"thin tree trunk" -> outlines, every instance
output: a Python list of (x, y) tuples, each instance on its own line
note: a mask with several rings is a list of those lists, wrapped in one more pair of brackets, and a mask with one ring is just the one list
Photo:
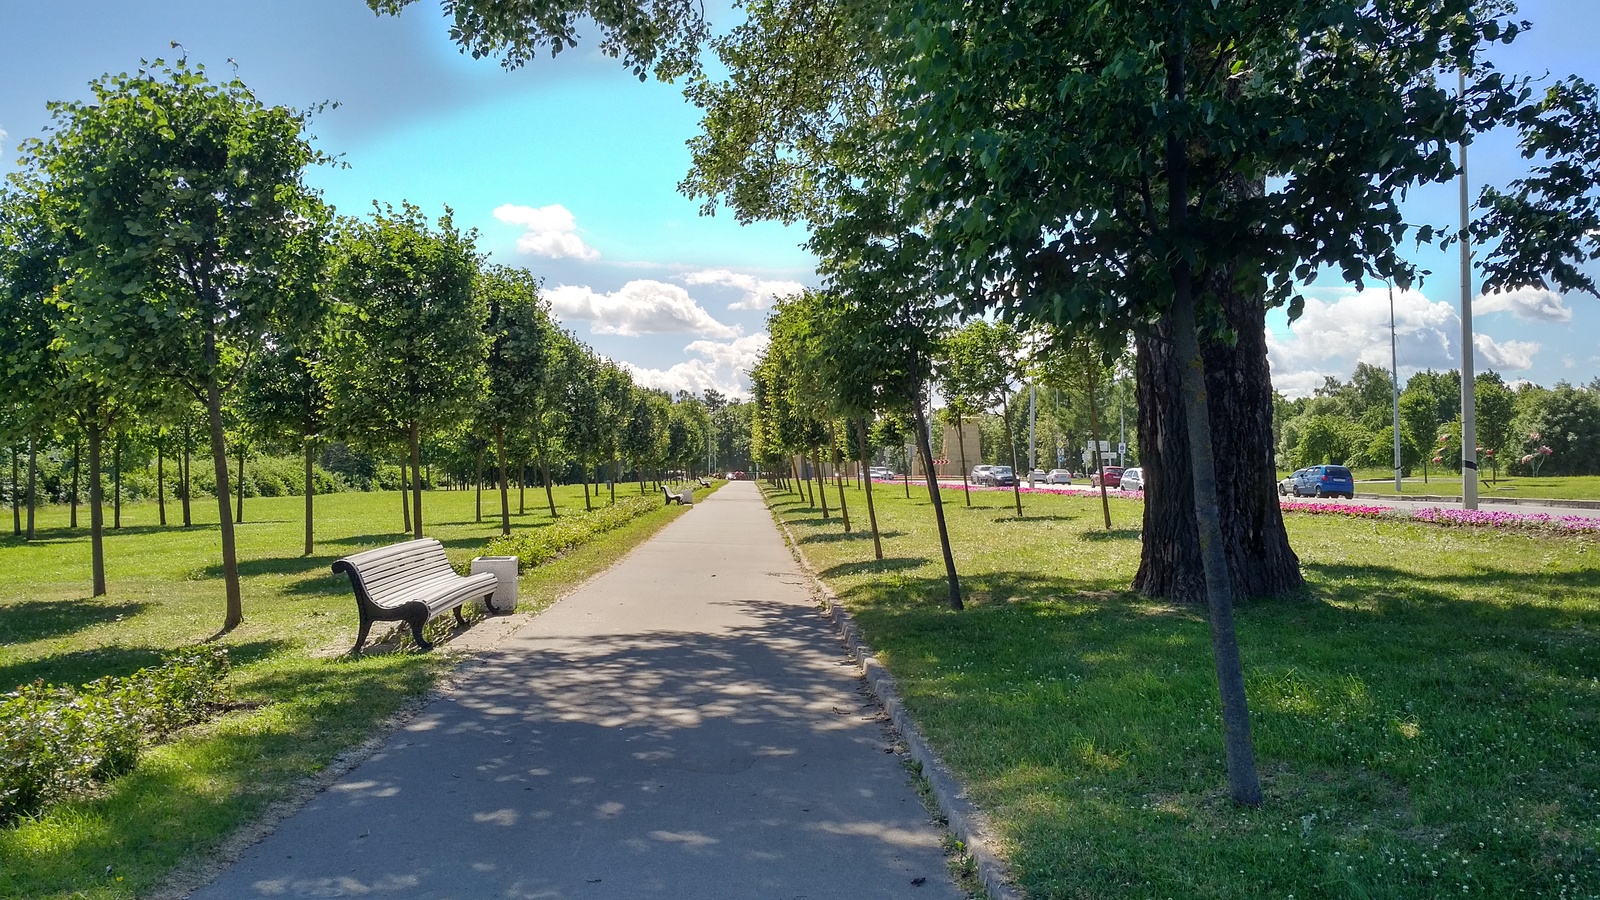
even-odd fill
[[(229, 511), (229, 479), (222, 411), (222, 392), (213, 368), (207, 378), (205, 388), (206, 404), (214, 469), (216, 478), (216, 496), (219, 510), (226, 605), (225, 617), (221, 632), (226, 633), (237, 627), (242, 621), (242, 599), (237, 561), (234, 526)], [(207, 334), (207, 358), (214, 361), (216, 352), (214, 335)]]
[[(883, 559), (883, 554), (873, 498), (873, 484), (870, 476), (864, 479), (864, 484), (870, 525), (873, 539), (875, 558), (879, 560)], [(870, 457), (866, 425), (864, 417), (856, 419), (858, 442), (862, 471), (866, 471), (869, 465)]]
[(614, 506), (616, 502), (615, 489), (616, 482), (619, 476), (619, 470), (618, 461), (614, 453), (611, 462), (610, 499), (610, 505)]
[(557, 514), (553, 498), (553, 486), (549, 470), (547, 457), (545, 451), (541, 449), (539, 455), (539, 465), (546, 495), (549, 513), (553, 519)]
[(69, 527), (75, 530), (78, 525), (78, 512), (80, 484), (80, 439), (74, 435), (73, 447), (72, 480), (70, 503), (70, 510)]
[(104, 596), (107, 592), (105, 568), (104, 539), (103, 494), (101, 479), (101, 455), (102, 433), (99, 423), (91, 421), (88, 427), (89, 495), (91, 544), (92, 596)]
[(423, 535), (422, 492), (422, 468), (420, 454), (420, 422), (413, 421), (410, 430), (410, 449), (412, 472), (412, 533), (414, 539), (421, 539)]
[(122, 437), (120, 433), (114, 440), (113, 453), (113, 481), (114, 489), (113, 512), (113, 529), (120, 529), (120, 519), (122, 495), (122, 485), (120, 461), (122, 442)]
[(157, 452), (157, 481), (158, 503), (158, 521), (161, 526), (167, 526), (166, 501), (164, 486), (164, 441), (158, 441), (156, 446)]
[(181, 468), (182, 491), (181, 492), (183, 525), (186, 529), (192, 526), (191, 498), (192, 494), (191, 483), (191, 468), (192, 464), (191, 451), (192, 434), (189, 425), (185, 424), (183, 435), (183, 450)]
[(305, 440), (304, 455), (304, 503), (305, 507), (304, 542), (304, 555), (309, 556), (314, 553), (314, 497), (315, 493), (314, 472), (315, 447), (313, 439), (308, 436)]
[(519, 491), (519, 516), (526, 515), (526, 487), (528, 460), (524, 456), (519, 463), (519, 477), (518, 481)]
[(245, 489), (245, 466), (247, 450), (244, 444), (240, 441), (238, 448), (237, 485), (235, 489), (236, 497), (235, 523), (243, 523), (243, 504)]
[(582, 469), (582, 476), (585, 505), (586, 512), (592, 510), (590, 495), (589, 484), (590, 468), (585, 460)]
[(482, 452), (480, 448), (475, 455), (474, 483), (475, 487), (475, 521), (480, 524), (483, 518), (482, 511), (482, 489), (483, 485), (482, 468)]
[(402, 452), (399, 468), (400, 475), (399, 488), (403, 517), (403, 533), (411, 533), (412, 529), (410, 507), (408, 462), (404, 453)]
[(844, 533), (851, 533), (851, 528), (845, 494), (845, 485), (843, 476), (841, 472), (841, 463), (835, 426), (831, 421), (829, 427), (829, 436), (834, 476), (838, 492), (840, 512), (843, 524)]
[(968, 475), (967, 458), (965, 454), (964, 433), (962, 417), (957, 416), (955, 426), (958, 445), (959, 460), (963, 484), (963, 489), (966, 500), (966, 504), (970, 509), (972, 505)]
[(497, 425), (496, 431), (497, 456), (499, 472), (499, 484), (501, 504), (502, 534), (509, 535), (511, 531), (510, 523), (508, 475), (505, 453), (504, 430), (504, 425)]
[(1088, 399), (1091, 433), (1091, 455), (1094, 468), (1092, 483), (1097, 480), (1100, 490), (1105, 528), (1108, 532), (1112, 528), (1107, 490), (1104, 477), (1103, 462), (1100, 452), (1101, 439), (1098, 414), (1097, 385), (1099, 371), (1092, 357), (1092, 351), (1085, 345), (1084, 358), (1086, 389)]
[(946, 569), (949, 593), (949, 605), (954, 610), (964, 609), (959, 580), (955, 566), (937, 480), (933, 472), (931, 443), (926, 415), (919, 398), (915, 403), (915, 423), (917, 441), (924, 465), (926, 479), (935, 514), (940, 540), (942, 554)]
[(826, 497), (826, 487), (820, 463), (819, 453), (814, 449), (811, 455), (811, 463), (816, 481), (817, 489), (815, 495), (820, 497), (822, 516), (824, 523), (829, 520), (830, 514)]
[[(1175, 357), (1179, 365), (1179, 383), (1187, 428), (1194, 506), (1209, 612), (1215, 668), (1218, 677), (1230, 795), (1237, 804), (1259, 806), (1262, 799), (1254, 752), (1242, 669), (1233, 617), (1231, 581), (1221, 522), (1219, 496), (1206, 385), (1205, 362), (1198, 342), (1191, 264), (1181, 255), (1173, 253), (1172, 274), (1173, 291), (1172, 318)], [(1187, 143), (1173, 130), (1166, 138), (1170, 225), (1173, 235), (1186, 234), (1189, 197)], [(1180, 106), (1185, 102), (1187, 47), (1179, 40), (1169, 43), (1166, 51), (1167, 95)], [(1181, 11), (1173, 30), (1181, 37), (1184, 28)]]
[(14, 444), (10, 448), (11, 464), (11, 504), (13, 515), (13, 535), (19, 537), (23, 535), (23, 531), (21, 511), (20, 466), (20, 454)]
[(1012, 462), (1013, 486), (1014, 500), (1016, 512), (1019, 519), (1023, 517), (1023, 509), (1020, 498), (1020, 470), (1018, 466), (1015, 437), (1012, 425), (1011, 405), (1009, 402), (1003, 407), (1002, 416), (1004, 428)]
[(32, 541), (35, 537), (37, 465), (37, 439), (30, 434), (29, 441), (29, 456), (28, 479), (26, 492), (27, 504), (26, 540)]

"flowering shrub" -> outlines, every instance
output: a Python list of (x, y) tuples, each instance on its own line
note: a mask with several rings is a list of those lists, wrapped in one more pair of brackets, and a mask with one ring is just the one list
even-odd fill
[(49, 803), (132, 769), (145, 745), (182, 727), (202, 720), (226, 699), (229, 662), (225, 647), (209, 646), (182, 649), (167, 656), (160, 666), (143, 669), (125, 678), (103, 678), (77, 689), (35, 682), (0, 697), (0, 825), (33, 814)]

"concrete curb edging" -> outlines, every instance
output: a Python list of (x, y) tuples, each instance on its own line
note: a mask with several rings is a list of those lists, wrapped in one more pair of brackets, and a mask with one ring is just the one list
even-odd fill
[(817, 592), (825, 602), (850, 654), (860, 666), (869, 688), (885, 710), (904, 741), (911, 757), (919, 764), (940, 812), (946, 817), (949, 831), (959, 839), (975, 862), (978, 878), (991, 900), (1024, 900), (1024, 895), (1013, 884), (1009, 868), (994, 850), (993, 830), (983, 813), (967, 799), (965, 789), (923, 737), (900, 699), (894, 679), (862, 638), (859, 627), (832, 591), (816, 573), (787, 524), (774, 513), (792, 553)]

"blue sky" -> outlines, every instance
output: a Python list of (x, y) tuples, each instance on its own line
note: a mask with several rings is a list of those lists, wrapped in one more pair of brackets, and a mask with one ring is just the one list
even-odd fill
[[(0, 169), (14, 166), (16, 145), (48, 123), (47, 100), (84, 97), (87, 83), (104, 72), (132, 70), (141, 58), (172, 57), (171, 40), (220, 75), (232, 68), (267, 102), (304, 107), (329, 99), (341, 105), (320, 115), (312, 128), (322, 149), (340, 155), (347, 167), (319, 169), (312, 179), (343, 213), (363, 214), (373, 202), (411, 201), (436, 212), (449, 203), (459, 224), (480, 231), (479, 247), (501, 263), (524, 266), (542, 276), (558, 317), (602, 353), (630, 364), (644, 384), (738, 392), (763, 340), (764, 308), (773, 296), (816, 281), (801, 229), (768, 224), (741, 227), (728, 215), (707, 218), (675, 189), (689, 164), (684, 142), (697, 131), (698, 116), (673, 85), (640, 82), (586, 45), (514, 72), (458, 53), (435, 4), (419, 2), (398, 18), (374, 16), (360, 0), (180, 0), (176, 2), (65, 0), (47, 3), (0, 0)], [(1511, 379), (1586, 381), (1600, 374), (1600, 350), (1591, 337), (1600, 327), (1600, 300), (1527, 295), (1488, 301), (1475, 317), (1480, 368), (1495, 367)], [(1362, 294), (1325, 278), (1310, 288), (1308, 315), (1291, 328), (1279, 315), (1271, 323), (1275, 380), (1287, 394), (1305, 393), (1326, 375), (1347, 376), (1358, 359), (1388, 365), (1388, 298), (1381, 288)], [(1600, 30), (1600, 5), (1586, 0), (1522, 0), (1520, 14), (1536, 27), (1500, 56), (1503, 70), (1581, 74), (1600, 81), (1600, 60), (1591, 43)], [(1402, 371), (1459, 364), (1458, 280), (1453, 256), (1424, 259), (1435, 275), (1397, 300)], [(1514, 178), (1519, 164), (1509, 141), (1488, 140), (1471, 153), (1475, 184)], [(1419, 191), (1408, 209), (1419, 221), (1454, 222), (1454, 189)]]

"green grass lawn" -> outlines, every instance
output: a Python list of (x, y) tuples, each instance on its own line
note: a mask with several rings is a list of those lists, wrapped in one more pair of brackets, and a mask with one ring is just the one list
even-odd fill
[[(1126, 591), (1139, 563), (1140, 502), (1112, 499), (1113, 530), (1104, 531), (1097, 498), (1029, 496), (1023, 522), (1007, 510), (1010, 494), (975, 491), (970, 510), (957, 491), (946, 494), (955, 553), (970, 608), (958, 613), (945, 608), (943, 571), (925, 491), (907, 501), (899, 488), (875, 490), (886, 558), (879, 563), (863, 530), (849, 536), (786, 493), (768, 495), (809, 559), (845, 602), (897, 678), (906, 702), (930, 739), (992, 817), (1018, 877), (1032, 898), (1600, 897), (1600, 574), (1596, 540), (1444, 528), (1400, 521), (1290, 515), (1287, 526), (1311, 587), (1301, 597), (1241, 604), (1238, 626), (1266, 801), (1260, 809), (1236, 808), (1226, 798), (1218, 705), (1207, 625), (1200, 611), (1152, 601)], [(852, 492), (852, 524), (865, 524), (863, 496)]]
[[(1544, 499), (1600, 500), (1600, 476), (1534, 477), (1500, 477), (1497, 481), (1486, 471), (1479, 487), (1479, 495), (1483, 497), (1496, 497)], [(1420, 476), (1404, 479), (1402, 483), (1403, 494), (1459, 497), (1462, 492), (1462, 481), (1459, 475), (1447, 473), (1430, 473), (1428, 482), (1423, 482)], [(1358, 472), (1356, 490), (1361, 493), (1394, 494), (1392, 474)], [(1382, 479), (1387, 474), (1387, 480), (1365, 481), (1368, 477)]]
[[(340, 654), (354, 641), (358, 619), (347, 578), (329, 572), (333, 559), (403, 539), (398, 493), (341, 493), (317, 498), (317, 551), (302, 557), (302, 498), (246, 498), (245, 523), (237, 531), (245, 622), (224, 639), (234, 661), (233, 690), (240, 708), (149, 753), (134, 772), (111, 783), (100, 794), (57, 805), (36, 819), (0, 831), (0, 898), (123, 898), (147, 892), (180, 863), (203, 854), (363, 738), (404, 704), (421, 695), (450, 663), (450, 654), (370, 653), (356, 660)], [(124, 675), (158, 660), (161, 652), (214, 635), (224, 616), (215, 505), (197, 501), (194, 528), (159, 527), (154, 503), (125, 505), (121, 530), (106, 529), (108, 596), (90, 599), (87, 510), (80, 510), (80, 529), (68, 530), (66, 508), (42, 509), (38, 538), (29, 544), (8, 535), (0, 539), (0, 691), (34, 680), (77, 684), (105, 675)], [(519, 580), (519, 612), (542, 609), (576, 583), (605, 567), (683, 511), (666, 506), (528, 573)], [(485, 522), (476, 523), (472, 492), (429, 492), (424, 499), (425, 533), (443, 541), (453, 562), (465, 562), (499, 531), (497, 494), (484, 493)], [(548, 521), (543, 492), (528, 491), (528, 514), (513, 517), (513, 528), (536, 528)], [(582, 488), (558, 489), (557, 507), (567, 512), (583, 510)], [(169, 505), (169, 522), (181, 521), (176, 505)]]

